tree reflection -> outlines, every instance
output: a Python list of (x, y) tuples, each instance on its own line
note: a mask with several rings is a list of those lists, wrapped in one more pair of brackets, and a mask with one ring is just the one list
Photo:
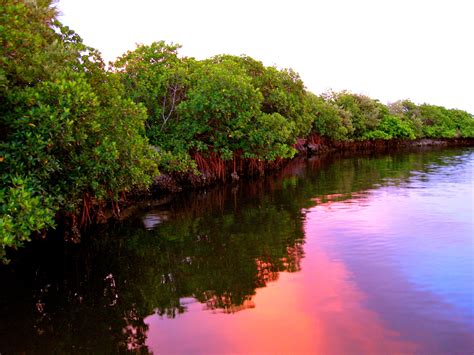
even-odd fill
[(153, 313), (166, 317), (173, 318), (186, 311), (189, 297), (202, 302), (209, 311), (231, 313), (255, 307), (251, 299), (257, 289), (277, 280), (281, 271), (294, 272), (300, 271), (304, 243), (303, 226), (305, 208), (332, 200), (342, 200), (381, 185), (402, 184), (410, 179), (414, 170), (419, 174), (444, 164), (454, 165), (459, 157), (459, 150), (441, 154), (434, 152), (382, 156), (377, 158), (361, 157), (334, 160), (330, 158), (316, 157), (304, 162), (294, 162), (272, 177), (251, 182), (241, 182), (238, 187), (221, 188), (175, 196), (170, 204), (138, 215), (122, 224), (99, 228), (78, 245), (64, 244), (53, 239), (37, 242), (17, 255), (10, 266), (1, 268), (4, 289), (1, 294), (0, 312), (2, 316), (0, 352), (11, 353), (27, 352), (64, 353), (114, 353), (126, 351), (147, 352), (145, 344), (148, 328), (143, 319)]
[[(144, 318), (153, 313), (172, 318), (187, 310), (182, 298), (191, 297), (205, 304), (207, 309), (231, 313), (254, 306), (251, 299), (256, 289), (276, 280), (280, 271), (298, 271), (302, 256), (303, 232), (299, 211), (278, 208), (266, 196), (260, 203), (240, 202), (234, 205), (232, 190), (216, 190), (187, 202), (179, 201), (169, 207), (169, 220), (157, 225), (155, 229), (148, 230), (139, 226), (144, 217), (139, 217), (119, 226), (102, 228), (78, 245), (56, 244), (51, 241), (38, 243), (18, 256), (11, 266), (3, 270), (6, 280), (15, 283), (2, 297), (3, 305), (14, 305), (20, 309), (12, 313), (3, 308), (2, 313), (10, 314), (12, 318), (6, 333), (13, 335), (6, 344), (2, 345), (5, 351), (83, 352), (148, 351), (144, 346), (147, 330)], [(16, 299), (17, 295), (28, 295), (21, 301)]]

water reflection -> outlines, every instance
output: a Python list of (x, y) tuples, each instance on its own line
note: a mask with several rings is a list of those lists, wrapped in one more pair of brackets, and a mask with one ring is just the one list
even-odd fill
[(138, 214), (126, 223), (98, 230), (80, 245), (65, 245), (53, 242), (42, 242), (18, 255), (10, 267), (1, 269), (3, 283), (8, 286), (1, 296), (2, 334), (0, 352), (89, 352), (112, 353), (127, 350), (165, 352), (232, 352), (381, 353), (388, 349), (393, 353), (432, 352), (449, 350), (454, 344), (461, 350), (472, 348), (472, 286), (472, 240), (468, 239), (472, 232), (472, 153), (468, 150), (386, 155), (374, 158), (360, 156), (337, 160), (321, 157), (288, 165), (276, 176), (226, 189), (215, 189), (184, 196), (178, 195), (169, 204)]

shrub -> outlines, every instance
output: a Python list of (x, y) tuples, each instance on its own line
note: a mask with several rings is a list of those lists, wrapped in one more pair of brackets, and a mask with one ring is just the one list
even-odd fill
[(2, 85), (0, 105), (2, 110), (0, 121), (0, 172), (3, 182), (0, 192), (3, 204), (0, 217), (1, 225), (1, 247), (17, 247), (29, 238), (30, 234), (53, 225), (54, 212), (65, 209), (76, 214), (93, 200), (104, 201), (117, 199), (119, 192), (128, 190), (135, 186), (146, 186), (157, 172), (155, 160), (156, 155), (144, 137), (145, 110), (128, 99), (123, 98), (124, 89), (112, 74), (105, 71), (103, 63), (98, 53), (82, 44), (82, 40), (72, 31), (57, 22), (49, 1), (31, 2), (4, 0), (2, 4), (5, 11), (0, 19), (2, 41), (0, 78)]

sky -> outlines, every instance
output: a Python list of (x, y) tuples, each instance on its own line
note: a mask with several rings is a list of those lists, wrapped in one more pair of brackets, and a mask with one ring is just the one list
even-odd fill
[(317, 94), (330, 90), (348, 90), (378, 99), (385, 103), (407, 98), (417, 103), (428, 103), (466, 110), (474, 114), (474, 20), (474, 0), (291, 0), (198, 0), (59, 0), (60, 21), (80, 34), (86, 44), (100, 50), (107, 62), (129, 50), (134, 50), (136, 43), (145, 44), (161, 40), (182, 45), (180, 55), (203, 59), (219, 54), (248, 55), (268, 65), (274, 65), (280, 68), (291, 68), (298, 72), (309, 90)]

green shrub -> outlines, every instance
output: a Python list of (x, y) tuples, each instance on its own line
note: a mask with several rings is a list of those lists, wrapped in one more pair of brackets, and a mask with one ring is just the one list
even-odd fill
[(415, 134), (409, 123), (404, 121), (400, 118), (396, 116), (390, 115), (385, 115), (382, 119), (376, 130), (369, 131), (364, 134), (363, 139), (392, 139), (396, 138), (401, 139), (415, 139)]
[(350, 138), (359, 139), (363, 138), (367, 132), (377, 129), (384, 116), (387, 112), (387, 108), (377, 100), (372, 99), (364, 95), (358, 95), (344, 91), (339, 93), (333, 93), (329, 100), (348, 113), (349, 115), (353, 129), (353, 131)]
[(255, 158), (269, 161), (273, 161), (277, 158), (291, 158), (296, 154), (296, 150), (291, 146), (290, 142), (292, 142), (292, 134), (294, 130), (293, 122), (288, 122), (284, 117), (277, 113), (269, 114), (263, 113), (257, 117), (255, 124), (255, 128), (251, 129), (249, 134), (250, 148), (245, 152), (244, 157)]
[(0, 260), (6, 261), (5, 252), (7, 247), (15, 249), (22, 246), (25, 241), (29, 241), (32, 232), (44, 230), (49, 227), (54, 226), (54, 214), (56, 209), (52, 200), (45, 196), (38, 195), (34, 185), (26, 179), (15, 177), (8, 181), (1, 181), (11, 187), (7, 189), (0, 189)]
[(269, 114), (278, 113), (288, 121), (292, 122), (293, 130), (292, 136), (294, 141), (298, 137), (304, 137), (308, 135), (312, 127), (313, 117), (310, 112), (310, 108), (307, 101), (307, 92), (303, 82), (298, 74), (293, 69), (285, 69), (279, 70), (275, 67), (265, 67), (263, 63), (247, 56), (220, 55), (211, 58), (208, 62), (215, 64), (227, 63), (242, 68), (251, 79), (252, 85), (262, 93), (263, 99), (261, 106), (261, 112)]
[(76, 34), (57, 22), (49, 1), (27, 2), (12, 0), (2, 0), (4, 10), (0, 19), (0, 33), (3, 43), (0, 53), (1, 106), (2, 114), (0, 118), (0, 172), (3, 183), (0, 192), (3, 206), (1, 210), (1, 240), (2, 251), (6, 247), (19, 247), (34, 232), (52, 226), (55, 212), (63, 209), (77, 214), (83, 206), (84, 196), (91, 200), (104, 201), (116, 199), (119, 193), (137, 186), (146, 186), (156, 174), (156, 155), (144, 135), (145, 110), (128, 99), (123, 99), (124, 89), (114, 75), (105, 71), (103, 62), (97, 52), (83, 45), (81, 40)]
[(352, 125), (351, 116), (349, 112), (343, 109), (333, 102), (325, 100), (321, 97), (317, 97), (312, 94), (308, 94), (308, 100), (309, 100), (314, 118), (312, 131), (320, 135), (335, 140), (347, 140), (352, 134), (354, 130)]

